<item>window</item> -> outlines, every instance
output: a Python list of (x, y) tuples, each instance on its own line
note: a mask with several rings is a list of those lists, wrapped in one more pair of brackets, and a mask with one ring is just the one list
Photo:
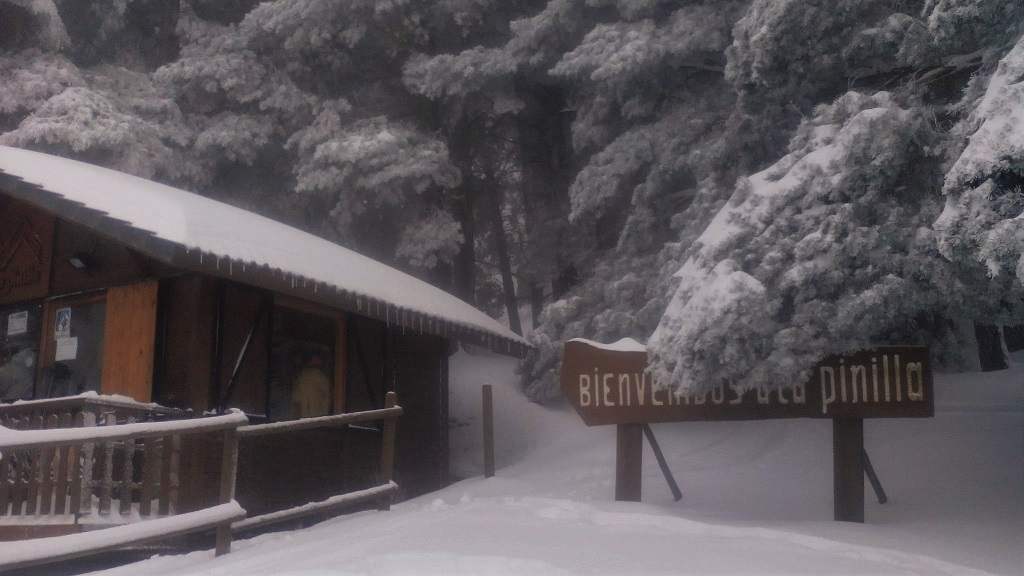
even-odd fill
[(44, 398), (75, 395), (85, 391), (100, 391), (102, 382), (104, 341), (106, 318), (106, 297), (102, 294), (54, 300), (47, 303), (45, 319), (43, 326), (43, 348), (41, 356), (42, 373), (35, 397)]
[(42, 322), (42, 308), (39, 303), (0, 306), (0, 401), (7, 402), (34, 397)]
[(278, 297), (273, 310), (270, 387), (268, 393), (268, 416), (273, 420), (319, 416), (344, 412), (342, 359), (338, 358), (338, 343), (343, 336), (343, 315), (337, 312), (321, 310), (314, 306)]

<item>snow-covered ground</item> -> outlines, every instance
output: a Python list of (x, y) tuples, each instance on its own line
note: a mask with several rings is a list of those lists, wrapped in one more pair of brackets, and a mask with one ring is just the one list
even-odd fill
[[(341, 517), (301, 531), (265, 535), (235, 542), (232, 554), (215, 559), (211, 552), (157, 558), (102, 573), (106, 575), (224, 576), (270, 574), (314, 576), (436, 574), (471, 575), (496, 574), (560, 575), (565, 574), (1024, 574), (1024, 364), (1000, 373), (937, 377), (935, 418), (919, 420), (870, 420), (865, 423), (866, 447), (891, 501), (879, 506), (868, 488), (865, 525), (831, 522), (831, 422), (806, 420), (656, 425), (656, 434), (685, 496), (675, 503), (650, 451), (645, 454), (643, 503), (613, 502), (614, 427), (586, 428), (574, 413), (533, 406), (515, 391), (514, 360), (462, 353), (453, 360), (452, 412), (459, 425), (453, 431), (455, 472), (468, 478), (444, 490), (396, 505), (390, 512), (367, 512)], [(494, 383), (499, 470), (496, 478), (480, 478), (479, 385)]]

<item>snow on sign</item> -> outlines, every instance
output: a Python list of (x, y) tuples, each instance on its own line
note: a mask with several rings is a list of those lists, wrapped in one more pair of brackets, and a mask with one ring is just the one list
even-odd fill
[(699, 395), (679, 395), (658, 388), (647, 370), (647, 356), (643, 346), (630, 341), (621, 341), (613, 345), (603, 345), (575, 338), (566, 343), (560, 379), (563, 393), (587, 425), (696, 421), (795, 418), (930, 417), (934, 414), (933, 380), (927, 349), (922, 347), (885, 347), (827, 358), (814, 367), (810, 380), (788, 387), (744, 390), (726, 381)]

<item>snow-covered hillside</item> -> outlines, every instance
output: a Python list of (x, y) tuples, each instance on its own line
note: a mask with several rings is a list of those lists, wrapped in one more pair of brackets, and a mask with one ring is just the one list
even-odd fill
[[(878, 506), (869, 487), (865, 525), (831, 522), (831, 423), (807, 420), (657, 425), (654, 429), (685, 496), (675, 503), (649, 450), (645, 455), (643, 503), (613, 502), (614, 427), (587, 428), (571, 411), (549, 410), (527, 402), (515, 389), (514, 360), (462, 353), (453, 361), (452, 412), (459, 425), (453, 431), (456, 473), (471, 477), (442, 491), (399, 504), (389, 512), (367, 512), (338, 518), (301, 531), (273, 534), (237, 541), (230, 555), (214, 559), (212, 552), (157, 558), (102, 573), (106, 575), (224, 576), (283, 575), (527, 574), (532, 575), (591, 574), (1024, 574), (1024, 364), (1000, 373), (937, 377), (935, 418), (923, 420), (873, 420), (866, 422), (866, 447), (891, 501)], [(499, 475), (486, 480), (479, 476), (479, 384), (495, 384)]]

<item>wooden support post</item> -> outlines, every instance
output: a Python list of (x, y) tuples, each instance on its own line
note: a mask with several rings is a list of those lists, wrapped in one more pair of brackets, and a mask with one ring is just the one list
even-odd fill
[[(227, 504), (233, 501), (235, 495), (235, 491), (238, 457), (238, 428), (229, 428), (224, 430), (223, 441), (224, 442), (222, 463), (220, 493), (219, 504)], [(230, 552), (232, 540), (231, 523), (227, 522), (218, 525), (216, 531), (216, 548), (215, 555), (219, 556)]]
[(888, 500), (887, 496), (873, 467), (866, 451), (863, 452), (863, 461), (865, 473), (876, 495), (879, 504), (885, 504)]
[[(386, 417), (384, 421), (380, 467), (380, 483), (385, 484), (393, 480), (395, 453), (395, 446), (397, 426), (397, 419), (393, 417)], [(389, 492), (379, 500), (378, 510), (390, 510), (393, 495)], [(393, 391), (388, 391), (385, 397), (385, 408), (394, 408), (397, 404), (397, 394)]]
[(493, 404), (493, 398), (492, 385), (487, 384), (482, 386), (482, 397), (483, 417), (482, 421), (483, 429), (483, 448), (484, 470), (485, 479), (495, 476), (494, 433)]
[(641, 498), (643, 424), (617, 424), (616, 472), (615, 497), (616, 501), (626, 501), (639, 502)]
[(863, 420), (859, 418), (838, 418), (833, 421), (834, 496), (834, 520), (860, 523), (864, 522), (864, 505)]
[(675, 480), (651, 428), (649, 424), (643, 423), (642, 429), (653, 451), (660, 468), (673, 495), (675, 501), (681, 500), (682, 494)]

